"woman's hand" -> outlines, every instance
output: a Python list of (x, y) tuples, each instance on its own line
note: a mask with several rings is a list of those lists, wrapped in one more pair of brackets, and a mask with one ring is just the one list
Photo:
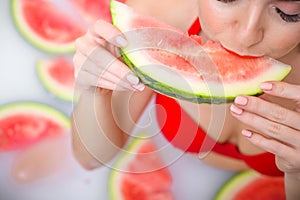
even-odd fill
[(114, 90), (143, 90), (144, 86), (139, 80), (119, 58), (120, 56), (117, 49), (119, 47), (123, 47), (127, 45), (127, 41), (118, 29), (111, 24), (103, 20), (98, 20), (87, 32), (86, 34), (76, 40), (75, 45), (77, 50), (73, 59), (75, 70), (76, 84), (82, 88), (87, 89), (93, 87), (99, 87), (103, 89)]
[(276, 155), (276, 163), (279, 169), (286, 173), (295, 175), (295, 179), (297, 176), (300, 184), (300, 106), (300, 85), (294, 85), (282, 82), (267, 82), (260, 84), (265, 93), (274, 96), (292, 100), (293, 107), (292, 109), (288, 109), (281, 106), (258, 97), (246, 96), (240, 96), (236, 98), (234, 103), (231, 107), (232, 114), (240, 121), (251, 127), (251, 130), (243, 130), (242, 134), (248, 138), (250, 142), (263, 149)]

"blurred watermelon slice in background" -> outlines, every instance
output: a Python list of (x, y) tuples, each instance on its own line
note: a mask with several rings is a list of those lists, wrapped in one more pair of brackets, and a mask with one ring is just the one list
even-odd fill
[(74, 67), (71, 61), (64, 57), (56, 57), (58, 58), (40, 59), (38, 60), (37, 65), (37, 73), (40, 80), (45, 88), (52, 94), (61, 99), (68, 101), (73, 101), (73, 97), (75, 81), (74, 74)]
[(17, 29), (24, 38), (30, 43), (39, 49), (49, 53), (53, 53), (57, 54), (74, 52), (75, 49), (74, 44), (74, 40), (85, 32), (85, 27), (80, 23), (78, 23), (64, 12), (64, 11), (50, 1), (42, 0), (11, 0), (11, 12), (15, 25)]
[(66, 134), (69, 130), (69, 121), (68, 117), (61, 112), (49, 106), (39, 103), (31, 102), (19, 102), (15, 103), (11, 103), (0, 107), (0, 152), (16, 150), (30, 146), (45, 138), (54, 138)]
[[(110, 0), (70, 0), (70, 1), (78, 11), (83, 18), (89, 23), (93, 23), (94, 22), (98, 19), (100, 18), (105, 20), (111, 22), (110, 5)], [(127, 1), (125, 0), (117, 0), (120, 2), (124, 3)]]

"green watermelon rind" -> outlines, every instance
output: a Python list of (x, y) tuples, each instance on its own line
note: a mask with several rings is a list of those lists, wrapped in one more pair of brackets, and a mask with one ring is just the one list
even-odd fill
[[(213, 87), (217, 86), (218, 90), (220, 90), (219, 94), (212, 96), (210, 90), (204, 82), (199, 85), (190, 85), (189, 90), (185, 89), (180, 89), (180, 87), (174, 80), (172, 84), (176, 85), (177, 84), (178, 88), (154, 79), (149, 73), (145, 71), (135, 63), (144, 63), (140, 60), (143, 60), (143, 54), (139, 54), (135, 52), (135, 56), (131, 57), (130, 53), (126, 53), (126, 47), (124, 48), (119, 48), (123, 60), (132, 71), (140, 78), (143, 83), (157, 92), (161, 93), (174, 98), (186, 100), (196, 103), (220, 104), (225, 103), (231, 103), (237, 95), (248, 95), (255, 96), (259, 95), (263, 92), (259, 86), (260, 83), (266, 81), (271, 81), (275, 80), (279, 81), (283, 80), (290, 71), (292, 67), (279, 63), (275, 63), (269, 68), (267, 72), (262, 73), (261, 76), (258, 76), (253, 80), (242, 82), (242, 81), (234, 83), (228, 84), (222, 84), (218, 83)], [(122, 27), (119, 25), (123, 23), (118, 21), (118, 17), (122, 16), (121, 22), (126, 17), (127, 13), (119, 8), (121, 4), (113, 0), (111, 0), (111, 6), (112, 20), (113, 24), (117, 27), (122, 31)], [(251, 89), (249, 89), (249, 85), (251, 85)], [(128, 24), (124, 24), (125, 27)]]
[(241, 189), (245, 187), (246, 187), (246, 185), (257, 179), (262, 176), (260, 174), (252, 170), (247, 170), (243, 172), (241, 172), (239, 173), (232, 178), (223, 186), (221, 188), (218, 192), (214, 198), (214, 200), (222, 200), (233, 199), (234, 195)]
[(192, 93), (185, 91), (179, 89), (163, 83), (156, 80), (152, 78), (146, 73), (134, 65), (126, 55), (122, 49), (120, 49), (121, 57), (122, 55), (123, 60), (130, 69), (138, 76), (142, 83), (157, 92), (168, 96), (177, 99), (187, 100), (188, 101), (200, 104), (200, 103), (215, 104), (220, 104), (233, 102), (233, 101), (235, 97), (230, 97), (226, 98), (220, 97), (214, 97), (197, 94)]
[[(262, 89), (259, 87), (259, 83), (266, 81), (271, 81), (275, 80), (280, 81), (284, 79), (290, 71), (290, 68), (286, 67), (286, 69), (278, 69), (281, 71), (274, 72), (270, 72), (273, 73), (273, 78), (264, 77), (259, 81), (254, 81), (251, 83), (243, 83), (244, 86), (242, 86), (243, 90), (241, 88), (239, 92), (234, 92), (234, 96), (211, 96), (209, 92), (209, 88), (204, 88), (208, 90), (208, 94), (203, 94), (191, 92), (177, 88), (161, 82), (151, 77), (148, 73), (144, 71), (132, 62), (130, 58), (126, 55), (124, 50), (120, 49), (121, 56), (126, 64), (140, 79), (143, 83), (157, 92), (168, 96), (176, 99), (180, 99), (189, 101), (194, 103), (203, 104), (217, 104), (232, 103), (237, 95), (244, 95), (257, 96), (263, 93)], [(252, 91), (246, 91), (246, 86), (253, 85), (253, 84), (257, 85), (256, 89), (252, 89)], [(229, 86), (233, 90), (237, 89), (238, 82), (235, 86)], [(270, 71), (275, 70), (273, 67), (268, 70)], [(223, 87), (223, 89), (228, 91), (228, 88)], [(223, 93), (227, 93), (224, 90)], [(261, 77), (256, 78), (260, 79)], [(205, 93), (205, 91), (202, 92)]]
[(116, 158), (114, 162), (110, 172), (108, 185), (109, 187), (109, 196), (111, 200), (121, 200), (123, 199), (121, 194), (116, 189), (119, 184), (118, 184), (120, 177), (120, 173), (128, 173), (126, 172), (121, 172), (115, 169), (120, 169), (120, 167), (125, 166), (132, 160), (130, 155), (128, 155), (128, 151), (130, 154), (131, 152), (135, 153), (141, 147), (146, 143), (150, 141), (146, 139), (142, 139), (147, 135), (144, 133), (130, 140), (125, 148), (120, 153)]
[(71, 89), (60, 84), (56, 84), (58, 83), (52, 79), (47, 72), (48, 66), (47, 68), (48, 61), (49, 63), (52, 61), (48, 60), (40, 59), (37, 62), (36, 69), (38, 77), (45, 89), (60, 99), (61, 99), (68, 102), (78, 101), (74, 98), (74, 88)]
[(21, 113), (28, 112), (29, 114), (33, 114), (36, 113), (49, 119), (52, 120), (66, 129), (70, 129), (70, 121), (68, 117), (62, 112), (48, 105), (42, 103), (32, 102), (28, 102), (16, 102), (5, 104), (1, 106), (0, 107), (0, 119), (2, 119), (6, 117), (6, 116), (10, 116), (14, 114), (15, 113)]
[(20, 7), (22, 1), (18, 0), (11, 0), (10, 7), (12, 18), (15, 25), (19, 33), (31, 44), (35, 47), (45, 52), (53, 54), (69, 54), (75, 52), (75, 46), (74, 42), (71, 42), (63, 44), (55, 44), (46, 40), (43, 39), (33, 32), (26, 24), (22, 16), (23, 16)]

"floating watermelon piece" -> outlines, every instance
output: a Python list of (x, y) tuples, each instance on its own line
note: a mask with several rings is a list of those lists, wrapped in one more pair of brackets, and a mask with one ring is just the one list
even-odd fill
[(38, 76), (41, 81), (45, 87), (46, 89), (59, 98), (68, 101), (72, 101), (73, 99), (74, 87), (75, 83), (74, 72), (74, 67), (72, 63), (67, 59), (63, 57), (57, 57), (59, 58), (51, 59), (40, 59), (37, 64), (37, 70)]
[(66, 133), (69, 129), (69, 119), (62, 113), (53, 108), (43, 104), (31, 102), (22, 102), (18, 103), (14, 103), (5, 105), (0, 108), (0, 151), (7, 151), (14, 150), (26, 147), (39, 141), (44, 138), (48, 137), (52, 137), (61, 136)]
[(285, 200), (284, 177), (278, 177), (266, 176), (259, 174), (254, 171), (250, 170), (240, 173), (235, 176), (224, 185), (220, 190), (216, 196), (214, 200), (255, 200), (259, 199), (268, 200)]
[(126, 149), (116, 162), (112, 169), (109, 179), (109, 185), (110, 199), (115, 200), (146, 200), (150, 199), (161, 200), (169, 200), (174, 199), (171, 190), (172, 178), (168, 170), (165, 166), (154, 144), (149, 140), (134, 139), (131, 143), (128, 149)]
[(231, 102), (238, 95), (256, 95), (261, 94), (260, 83), (264, 81), (275, 80), (282, 80), (289, 72), (291, 68), (287, 65), (268, 57), (260, 57), (240, 56), (224, 49), (220, 44), (209, 41), (202, 45), (200, 36), (195, 35), (190, 37), (188, 34), (165, 24), (151, 17), (143, 15), (131, 8), (123, 4), (116, 1), (111, 1), (111, 9), (113, 24), (123, 32), (129, 42), (129, 45), (121, 49), (122, 55), (126, 64), (134, 71), (144, 84), (161, 93), (173, 97), (199, 103), (222, 103)]
[(11, 0), (11, 11), (15, 25), (22, 36), (28, 40), (31, 44), (40, 49), (50, 53), (69, 53), (75, 51), (74, 40), (84, 33), (84, 27), (75, 22), (74, 20), (69, 17), (61, 10), (59, 8), (49, 1), (43, 0)]

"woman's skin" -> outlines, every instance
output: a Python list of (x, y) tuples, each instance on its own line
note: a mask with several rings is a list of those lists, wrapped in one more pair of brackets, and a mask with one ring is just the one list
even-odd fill
[[(293, 71), (281, 82), (272, 82), (262, 83), (261, 87), (265, 93), (261, 97), (245, 96), (238, 96), (233, 104), (219, 105), (200, 105), (178, 100), (180, 104), (195, 121), (212, 137), (221, 143), (228, 142), (234, 143), (242, 154), (253, 155), (267, 151), (275, 154), (277, 167), (285, 173), (285, 186), (288, 199), (300, 199), (300, 193), (300, 122), (300, 1), (268, 0), (169, 0), (162, 1), (154, 0), (128, 0), (127, 4), (145, 14), (153, 16), (182, 30), (187, 30), (197, 16), (200, 18), (202, 29), (200, 33), (204, 40), (209, 39), (219, 42), (226, 48), (241, 55), (261, 56), (266, 55), (291, 65)], [(116, 47), (126, 46), (126, 40), (117, 29), (110, 24), (99, 19), (85, 35), (78, 39), (76, 43), (77, 51), (74, 57), (77, 81), (81, 88), (81, 93), (79, 101), (74, 110), (72, 121), (73, 125), (74, 153), (80, 163), (87, 168), (92, 169), (108, 162), (122, 147), (129, 136), (134, 126), (154, 92), (142, 84), (119, 59), (108, 68), (105, 61), (118, 57)], [(245, 162), (211, 152), (201, 159), (206, 162), (218, 167), (233, 170), (243, 170), (248, 168)], [(224, 122), (221, 127), (218, 120), (209, 121), (211, 116), (223, 118)], [(211, 131), (210, 127), (220, 127), (219, 131)], [(185, 15), (177, 14), (187, 11)]]

